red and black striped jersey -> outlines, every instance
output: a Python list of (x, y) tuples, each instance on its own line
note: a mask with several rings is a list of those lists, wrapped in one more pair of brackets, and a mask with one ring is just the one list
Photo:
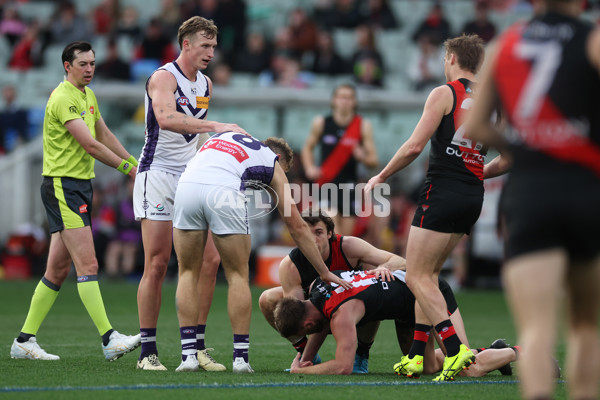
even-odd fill
[[(329, 242), (330, 246), (329, 256), (325, 262), (330, 271), (346, 271), (360, 269), (362, 265), (352, 266), (343, 252), (342, 248), (343, 236), (338, 234), (334, 234)], [(310, 285), (319, 275), (313, 266), (298, 248), (294, 248), (289, 254), (291, 260), (297, 268), (301, 278), (301, 284), (306, 294)]]
[(462, 78), (447, 83), (453, 94), (453, 105), (450, 113), (443, 117), (436, 131), (431, 139), (431, 146), (427, 176), (428, 180), (443, 178), (477, 185), (482, 187), (483, 177), (483, 167), (487, 150), (482, 144), (464, 137), (465, 130), (463, 125), (473, 104), (474, 83), (466, 79)]
[(317, 278), (310, 292), (309, 300), (327, 319), (331, 319), (340, 306), (350, 300), (355, 299), (361, 300), (365, 307), (365, 313), (359, 324), (371, 321), (414, 317), (414, 297), (406, 285), (404, 280), (405, 272), (397, 270), (394, 274), (396, 279), (388, 282), (377, 279), (375, 275), (362, 271), (339, 271), (333, 272), (343, 279), (352, 283), (352, 287), (348, 290), (335, 284), (326, 283)]
[(548, 12), (525, 23), (515, 24), (504, 33), (499, 42), (497, 57), (492, 71), (501, 103), (511, 126), (505, 134), (513, 149), (514, 170), (533, 167), (540, 160), (547, 159), (579, 165), (600, 175), (600, 76), (588, 59), (586, 48), (589, 36), (593, 28), (579, 19)]

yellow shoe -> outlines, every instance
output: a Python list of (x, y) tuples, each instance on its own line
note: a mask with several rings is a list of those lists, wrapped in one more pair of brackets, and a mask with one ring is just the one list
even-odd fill
[(402, 360), (394, 365), (394, 370), (397, 375), (401, 375), (406, 376), (410, 378), (419, 378), (423, 371), (423, 356), (415, 355), (411, 360), (407, 354), (400, 359)]
[(216, 362), (208, 352), (210, 350), (215, 350), (211, 348), (207, 348), (205, 349), (197, 351), (197, 356), (200, 368), (206, 371), (225, 371), (226, 367), (221, 364)]
[(162, 371), (166, 371), (167, 369), (159, 360), (157, 355), (153, 354), (148, 355), (150, 356), (145, 357), (137, 362), (137, 369), (145, 370)]
[(475, 357), (471, 350), (463, 344), (461, 343), (459, 353), (452, 357), (446, 357), (443, 365), (443, 369), (440, 375), (433, 379), (433, 381), (449, 381), (454, 380), (454, 377), (458, 375), (462, 370), (467, 368), (475, 362)]

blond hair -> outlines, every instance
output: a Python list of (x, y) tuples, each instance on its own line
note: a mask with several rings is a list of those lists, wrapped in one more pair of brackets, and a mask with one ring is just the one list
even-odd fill
[(178, 43), (182, 49), (184, 39), (189, 39), (189, 38), (199, 32), (202, 32), (203, 36), (209, 39), (216, 37), (218, 33), (218, 29), (213, 20), (209, 20), (205, 18), (198, 16), (194, 16), (183, 22), (178, 31)]

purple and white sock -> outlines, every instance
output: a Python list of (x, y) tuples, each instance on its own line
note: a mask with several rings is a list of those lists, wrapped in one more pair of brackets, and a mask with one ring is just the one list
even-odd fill
[(186, 361), (187, 357), (191, 355), (196, 355), (196, 326), (191, 326), (187, 327), (180, 327), (180, 331), (182, 351), (182, 361)]
[(248, 362), (249, 344), (249, 335), (240, 335), (234, 334), (233, 345), (234, 348), (233, 353), (233, 359), (239, 358), (243, 358), (245, 362)]
[(140, 328), (141, 340), (141, 349), (140, 360), (152, 354), (158, 355), (157, 347), (156, 342), (156, 328)]

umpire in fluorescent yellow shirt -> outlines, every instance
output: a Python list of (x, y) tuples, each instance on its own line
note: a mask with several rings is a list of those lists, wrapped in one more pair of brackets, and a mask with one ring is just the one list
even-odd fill
[(11, 349), (11, 357), (39, 360), (58, 360), (59, 356), (48, 353), (37, 344), (36, 334), (53, 304), (73, 262), (77, 273), (77, 285), (80, 298), (101, 336), (104, 356), (107, 360), (112, 361), (133, 350), (140, 345), (140, 335), (132, 336), (122, 335), (113, 329), (107, 317), (97, 279), (98, 267), (91, 230), (92, 185), (91, 180), (94, 176), (94, 163), (96, 159), (134, 178), (136, 173), (137, 160), (128, 153), (105, 123), (100, 113), (95, 95), (87, 86), (93, 78), (95, 67), (95, 53), (88, 42), (73, 42), (66, 46), (62, 54), (62, 61), (67, 77), (51, 94), (46, 107), (43, 131), (43, 181), (41, 189), (42, 199), (47, 213), (51, 236), (46, 272), (34, 291), (29, 311), (20, 334), (13, 342)]

